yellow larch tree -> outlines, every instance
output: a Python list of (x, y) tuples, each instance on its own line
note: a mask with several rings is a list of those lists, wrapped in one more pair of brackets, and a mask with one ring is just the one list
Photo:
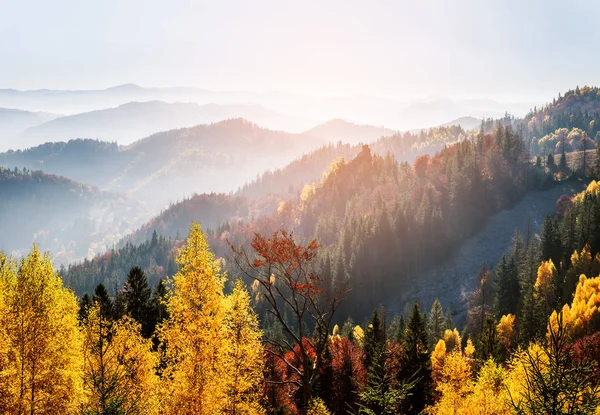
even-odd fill
[(445, 330), (443, 339), (445, 343), (447, 352), (449, 353), (455, 351), (455, 350), (460, 351), (461, 349), (461, 338), (456, 328), (453, 330), (447, 329)]
[(440, 378), (437, 383), (436, 389), (441, 395), (441, 397), (434, 407), (430, 408), (430, 412), (441, 415), (462, 413), (467, 396), (471, 393), (473, 386), (473, 382), (471, 378), (471, 366), (459, 350), (455, 349), (453, 352), (446, 355)]
[(164, 354), (161, 391), (162, 395), (161, 404), (164, 414), (184, 414), (213, 415), (219, 413), (226, 407), (225, 382), (222, 375), (224, 340), (225, 342), (223, 287), (224, 281), (219, 262), (210, 250), (199, 224), (194, 223), (191, 227), (185, 246), (178, 254), (177, 262), (180, 267), (172, 282), (172, 290), (167, 301), (167, 309), (170, 317), (159, 329), (159, 337), (165, 348)]
[(466, 397), (461, 413), (467, 415), (508, 415), (512, 412), (508, 404), (508, 395), (506, 391), (505, 381), (506, 373), (502, 366), (497, 365), (491, 358), (485, 362), (480, 370), (476, 381), (473, 386), (472, 393)]
[(499, 341), (502, 345), (507, 353), (511, 352), (516, 342), (515, 317), (513, 314), (508, 314), (502, 316), (497, 326), (498, 338)]
[(538, 268), (536, 281), (534, 285), (536, 299), (537, 298), (542, 301), (544, 316), (547, 317), (549, 313), (549, 310), (553, 309), (556, 302), (556, 286), (555, 284), (557, 276), (557, 270), (552, 260), (551, 259), (547, 261), (543, 261)]
[[(568, 335), (573, 339), (588, 334), (592, 331), (597, 330), (600, 325), (600, 277), (592, 278), (588, 278), (582, 274), (577, 285), (573, 300), (571, 305), (565, 304), (562, 310), (562, 316), (564, 325)], [(550, 317), (549, 327), (556, 331), (558, 327), (558, 315), (555, 310)]]
[(446, 351), (446, 345), (444, 340), (440, 339), (437, 343), (434, 349), (431, 354), (432, 371), (432, 375), (433, 379), (437, 382), (441, 380), (445, 359), (447, 354)]
[(18, 263), (0, 254), (0, 332), (2, 336), (0, 343), (0, 383), (2, 390), (0, 401), (0, 414), (73, 414), (78, 410), (83, 397), (81, 362), (81, 339), (78, 328), (78, 304), (73, 292), (64, 287), (60, 278), (53, 270), (50, 256), (39, 253), (38, 247), (34, 246), (29, 254)]
[(264, 356), (262, 341), (262, 332), (259, 327), (258, 317), (250, 305), (250, 297), (242, 281), (237, 280), (234, 285), (233, 292), (225, 298), (225, 343), (226, 351), (223, 369), (225, 382), (226, 407), (223, 413), (230, 415), (257, 415), (265, 413), (260, 401), (262, 395)]
[(158, 404), (156, 396), (157, 378), (155, 371), (158, 359), (152, 351), (152, 340), (142, 338), (140, 324), (129, 317), (123, 317), (120, 321), (112, 322), (101, 315), (99, 303), (94, 303), (89, 309), (82, 326), (84, 366), (84, 388), (86, 395), (86, 401), (82, 409), (86, 413), (115, 413), (149, 415), (158, 413)]

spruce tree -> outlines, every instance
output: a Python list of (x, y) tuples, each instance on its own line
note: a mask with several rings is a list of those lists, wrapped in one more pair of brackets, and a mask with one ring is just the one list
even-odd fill
[(383, 327), (379, 318), (379, 314), (377, 310), (374, 310), (365, 331), (363, 341), (364, 360), (363, 360), (365, 368), (368, 372), (378, 352), (383, 346), (385, 339), (383, 332)]
[(401, 370), (399, 374), (399, 379), (405, 383), (414, 381), (414, 387), (411, 394), (407, 399), (402, 413), (413, 414), (417, 414), (421, 412), (430, 401), (432, 389), (432, 381), (430, 355), (428, 344), (426, 324), (417, 302), (415, 301), (405, 329), (404, 340), (404, 347), (401, 359)]
[(517, 300), (520, 294), (520, 287), (518, 277), (518, 271), (514, 257), (508, 257), (503, 254), (496, 268), (496, 293), (494, 303), (494, 307), (495, 315), (499, 318), (503, 315), (516, 313), (517, 307)]
[(444, 316), (443, 309), (439, 301), (440, 300), (436, 298), (433, 303), (431, 308), (427, 322), (427, 326), (429, 343), (430, 349), (433, 349), (437, 343), (438, 340), (442, 338), (444, 331)]
[(541, 231), (541, 238), (540, 245), (542, 260), (546, 260), (551, 259), (556, 264), (560, 263), (562, 248), (559, 225), (556, 220), (550, 217), (550, 215), (546, 215), (542, 224)]
[(79, 302), (79, 320), (82, 321), (87, 317), (88, 310), (91, 305), (93, 304), (92, 299), (87, 292), (82, 297)]
[(476, 347), (476, 355), (479, 360), (484, 361), (491, 357), (496, 360), (498, 359), (500, 352), (500, 344), (498, 339), (497, 326), (495, 320), (490, 317), (486, 319), (484, 329), (478, 338), (478, 347)]
[(114, 319), (114, 306), (112, 301), (104, 285), (101, 283), (96, 286), (94, 291), (93, 302), (98, 302), (100, 305), (100, 312), (103, 318), (108, 319)]
[(142, 326), (142, 333), (145, 338), (149, 338), (152, 334), (151, 307), (150, 301), (151, 299), (151, 290), (148, 285), (147, 279), (142, 269), (136, 266), (130, 269), (124, 291), (124, 296), (127, 313)]
[(152, 297), (150, 302), (151, 314), (152, 332), (154, 331), (155, 327), (161, 323), (168, 318), (167, 305), (166, 306), (167, 296), (167, 290), (165, 285), (164, 280), (160, 279), (158, 282), (152, 294)]

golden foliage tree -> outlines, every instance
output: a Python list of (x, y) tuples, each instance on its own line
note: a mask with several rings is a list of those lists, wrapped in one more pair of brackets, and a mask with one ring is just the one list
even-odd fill
[(0, 253), (0, 364), (0, 414), (75, 414), (82, 400), (81, 363), (81, 340), (77, 322), (78, 307), (75, 295), (63, 286), (60, 277), (53, 271), (51, 257), (44, 255), (34, 246), (29, 254), (17, 263)]
[(440, 378), (438, 381), (436, 389), (442, 396), (432, 409), (433, 413), (441, 415), (461, 413), (463, 407), (467, 396), (472, 391), (473, 383), (471, 379), (471, 366), (458, 349), (446, 355)]
[(120, 321), (113, 322), (102, 316), (99, 303), (94, 303), (89, 309), (83, 323), (84, 387), (87, 399), (84, 409), (85, 413), (100, 414), (113, 413), (149, 415), (158, 413), (158, 404), (156, 396), (157, 378), (155, 371), (157, 359), (152, 350), (152, 340), (141, 337), (141, 325), (129, 317), (123, 317)]
[(497, 326), (498, 337), (499, 343), (503, 346), (505, 354), (506, 355), (511, 352), (514, 347), (516, 343), (515, 316), (511, 314), (507, 314), (502, 316)]
[(443, 339), (445, 343), (447, 352), (449, 353), (455, 350), (461, 351), (461, 338), (456, 328), (453, 330), (447, 329), (445, 330)]
[(536, 281), (534, 285), (536, 299), (537, 298), (542, 301), (544, 316), (547, 317), (549, 313), (549, 310), (553, 309), (556, 303), (556, 287), (555, 283), (557, 276), (557, 271), (552, 259), (542, 262), (538, 268)]
[(432, 376), (435, 382), (441, 380), (445, 359), (447, 354), (446, 351), (446, 345), (444, 340), (440, 339), (437, 343), (434, 349), (431, 354), (432, 370)]
[(592, 278), (588, 278), (582, 274), (577, 285), (573, 301), (571, 305), (565, 304), (562, 313), (557, 314), (555, 310), (550, 317), (549, 325), (549, 329), (558, 330), (558, 316), (562, 314), (566, 332), (572, 339), (588, 334), (596, 330), (600, 329), (600, 277)]
[(243, 283), (238, 280), (234, 285), (233, 293), (226, 297), (225, 306), (225, 344), (226, 350), (224, 368), (226, 372), (225, 379), (226, 407), (224, 413), (232, 415), (247, 415), (264, 414), (264, 410), (261, 406), (260, 402), (264, 378), (263, 374), (264, 358), (261, 338), (262, 332), (259, 327), (258, 317), (250, 305), (250, 297)]
[(159, 338), (166, 347), (164, 358), (162, 410), (168, 414), (188, 414), (211, 415), (219, 413), (225, 406), (225, 380), (222, 375), (224, 342), (225, 342), (223, 289), (224, 280), (219, 263), (210, 250), (199, 224), (192, 224), (185, 246), (179, 253), (177, 261), (180, 267), (172, 282), (172, 292), (167, 301), (167, 308), (170, 318), (159, 329)]

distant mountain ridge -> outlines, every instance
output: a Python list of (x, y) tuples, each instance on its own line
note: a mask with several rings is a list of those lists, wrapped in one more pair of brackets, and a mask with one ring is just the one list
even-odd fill
[(282, 126), (291, 120), (282, 115), (256, 104), (248, 105), (223, 105), (213, 104), (199, 105), (195, 103), (169, 103), (161, 101), (147, 101), (126, 103), (114, 108), (103, 109), (56, 118), (42, 124), (31, 127), (21, 134), (20, 149), (53, 141), (62, 141), (79, 138), (89, 138), (107, 141), (115, 141), (124, 146), (154, 133), (236, 118), (244, 118), (256, 123), (269, 126)]
[(4, 108), (0, 108), (0, 151), (6, 150), (11, 148), (20, 147), (19, 136), (24, 130), (32, 127), (60, 117), (60, 115), (43, 112), (31, 112), (18, 109)]
[(195, 193), (232, 191), (267, 168), (283, 166), (296, 157), (321, 145), (323, 140), (304, 134), (296, 134), (262, 128), (242, 119), (232, 119), (216, 123), (171, 130), (151, 135), (128, 146), (122, 146), (97, 140), (71, 140), (67, 142), (49, 143), (25, 150), (11, 151), (0, 154), (0, 165), (11, 167), (22, 166), (35, 170), (43, 168), (47, 172), (61, 175), (105, 189), (132, 193), (154, 206), (159, 207)]
[(305, 132), (305, 133), (333, 143), (340, 141), (349, 144), (368, 143), (376, 140), (382, 137), (392, 135), (396, 131), (383, 127), (378, 127), (370, 125), (360, 125), (341, 119), (333, 119), (316, 126)]

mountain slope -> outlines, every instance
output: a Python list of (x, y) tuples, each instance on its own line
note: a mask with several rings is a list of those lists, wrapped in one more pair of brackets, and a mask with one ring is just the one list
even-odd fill
[(545, 215), (554, 213), (557, 199), (563, 195), (572, 196), (586, 187), (586, 182), (562, 182), (549, 190), (530, 192), (517, 204), (490, 217), (481, 231), (467, 240), (446, 260), (437, 264), (431, 269), (421, 274), (410, 289), (403, 293), (393, 302), (389, 304), (391, 310), (400, 312), (406, 310), (417, 298), (427, 309), (436, 298), (456, 312), (455, 323), (464, 323), (468, 306), (467, 294), (474, 289), (475, 276), (484, 263), (488, 267), (494, 267), (502, 255), (510, 244), (516, 228), (525, 236), (528, 232), (538, 235)]
[(339, 141), (350, 144), (367, 143), (374, 141), (382, 137), (394, 134), (394, 131), (383, 127), (377, 127), (369, 125), (360, 125), (340, 119), (333, 119), (307, 130), (305, 133), (322, 139), (334, 143)]
[(15, 109), (0, 108), (0, 151), (2, 151), (21, 146), (18, 137), (24, 130), (39, 125), (56, 118), (60, 116), (42, 112), (32, 112)]
[(119, 195), (100, 191), (96, 188), (79, 183), (63, 177), (47, 174), (41, 171), (31, 171), (24, 169), (5, 169), (0, 166), (0, 192), (3, 196), (0, 201), (0, 251), (20, 253), (28, 249), (33, 241), (38, 243), (42, 249), (53, 251), (57, 262), (74, 260), (100, 251), (108, 244), (120, 239), (125, 232), (136, 226), (141, 213), (136, 203)]
[(294, 134), (264, 129), (242, 119), (233, 119), (217, 123), (173, 130), (155, 134), (125, 147), (94, 140), (72, 140), (66, 143), (51, 143), (21, 151), (11, 151), (0, 155), (0, 166), (22, 166), (32, 169), (43, 169), (50, 173), (62, 175), (106, 189), (122, 192), (131, 192), (151, 206), (162, 208), (168, 203), (196, 193), (232, 191), (267, 168), (282, 166), (301, 154), (316, 148), (322, 143), (319, 139), (303, 134)]
[(449, 122), (440, 125), (440, 127), (444, 127), (459, 126), (466, 130), (473, 130), (479, 128), (480, 124), (481, 124), (481, 120), (471, 116), (465, 116), (453, 120)]

